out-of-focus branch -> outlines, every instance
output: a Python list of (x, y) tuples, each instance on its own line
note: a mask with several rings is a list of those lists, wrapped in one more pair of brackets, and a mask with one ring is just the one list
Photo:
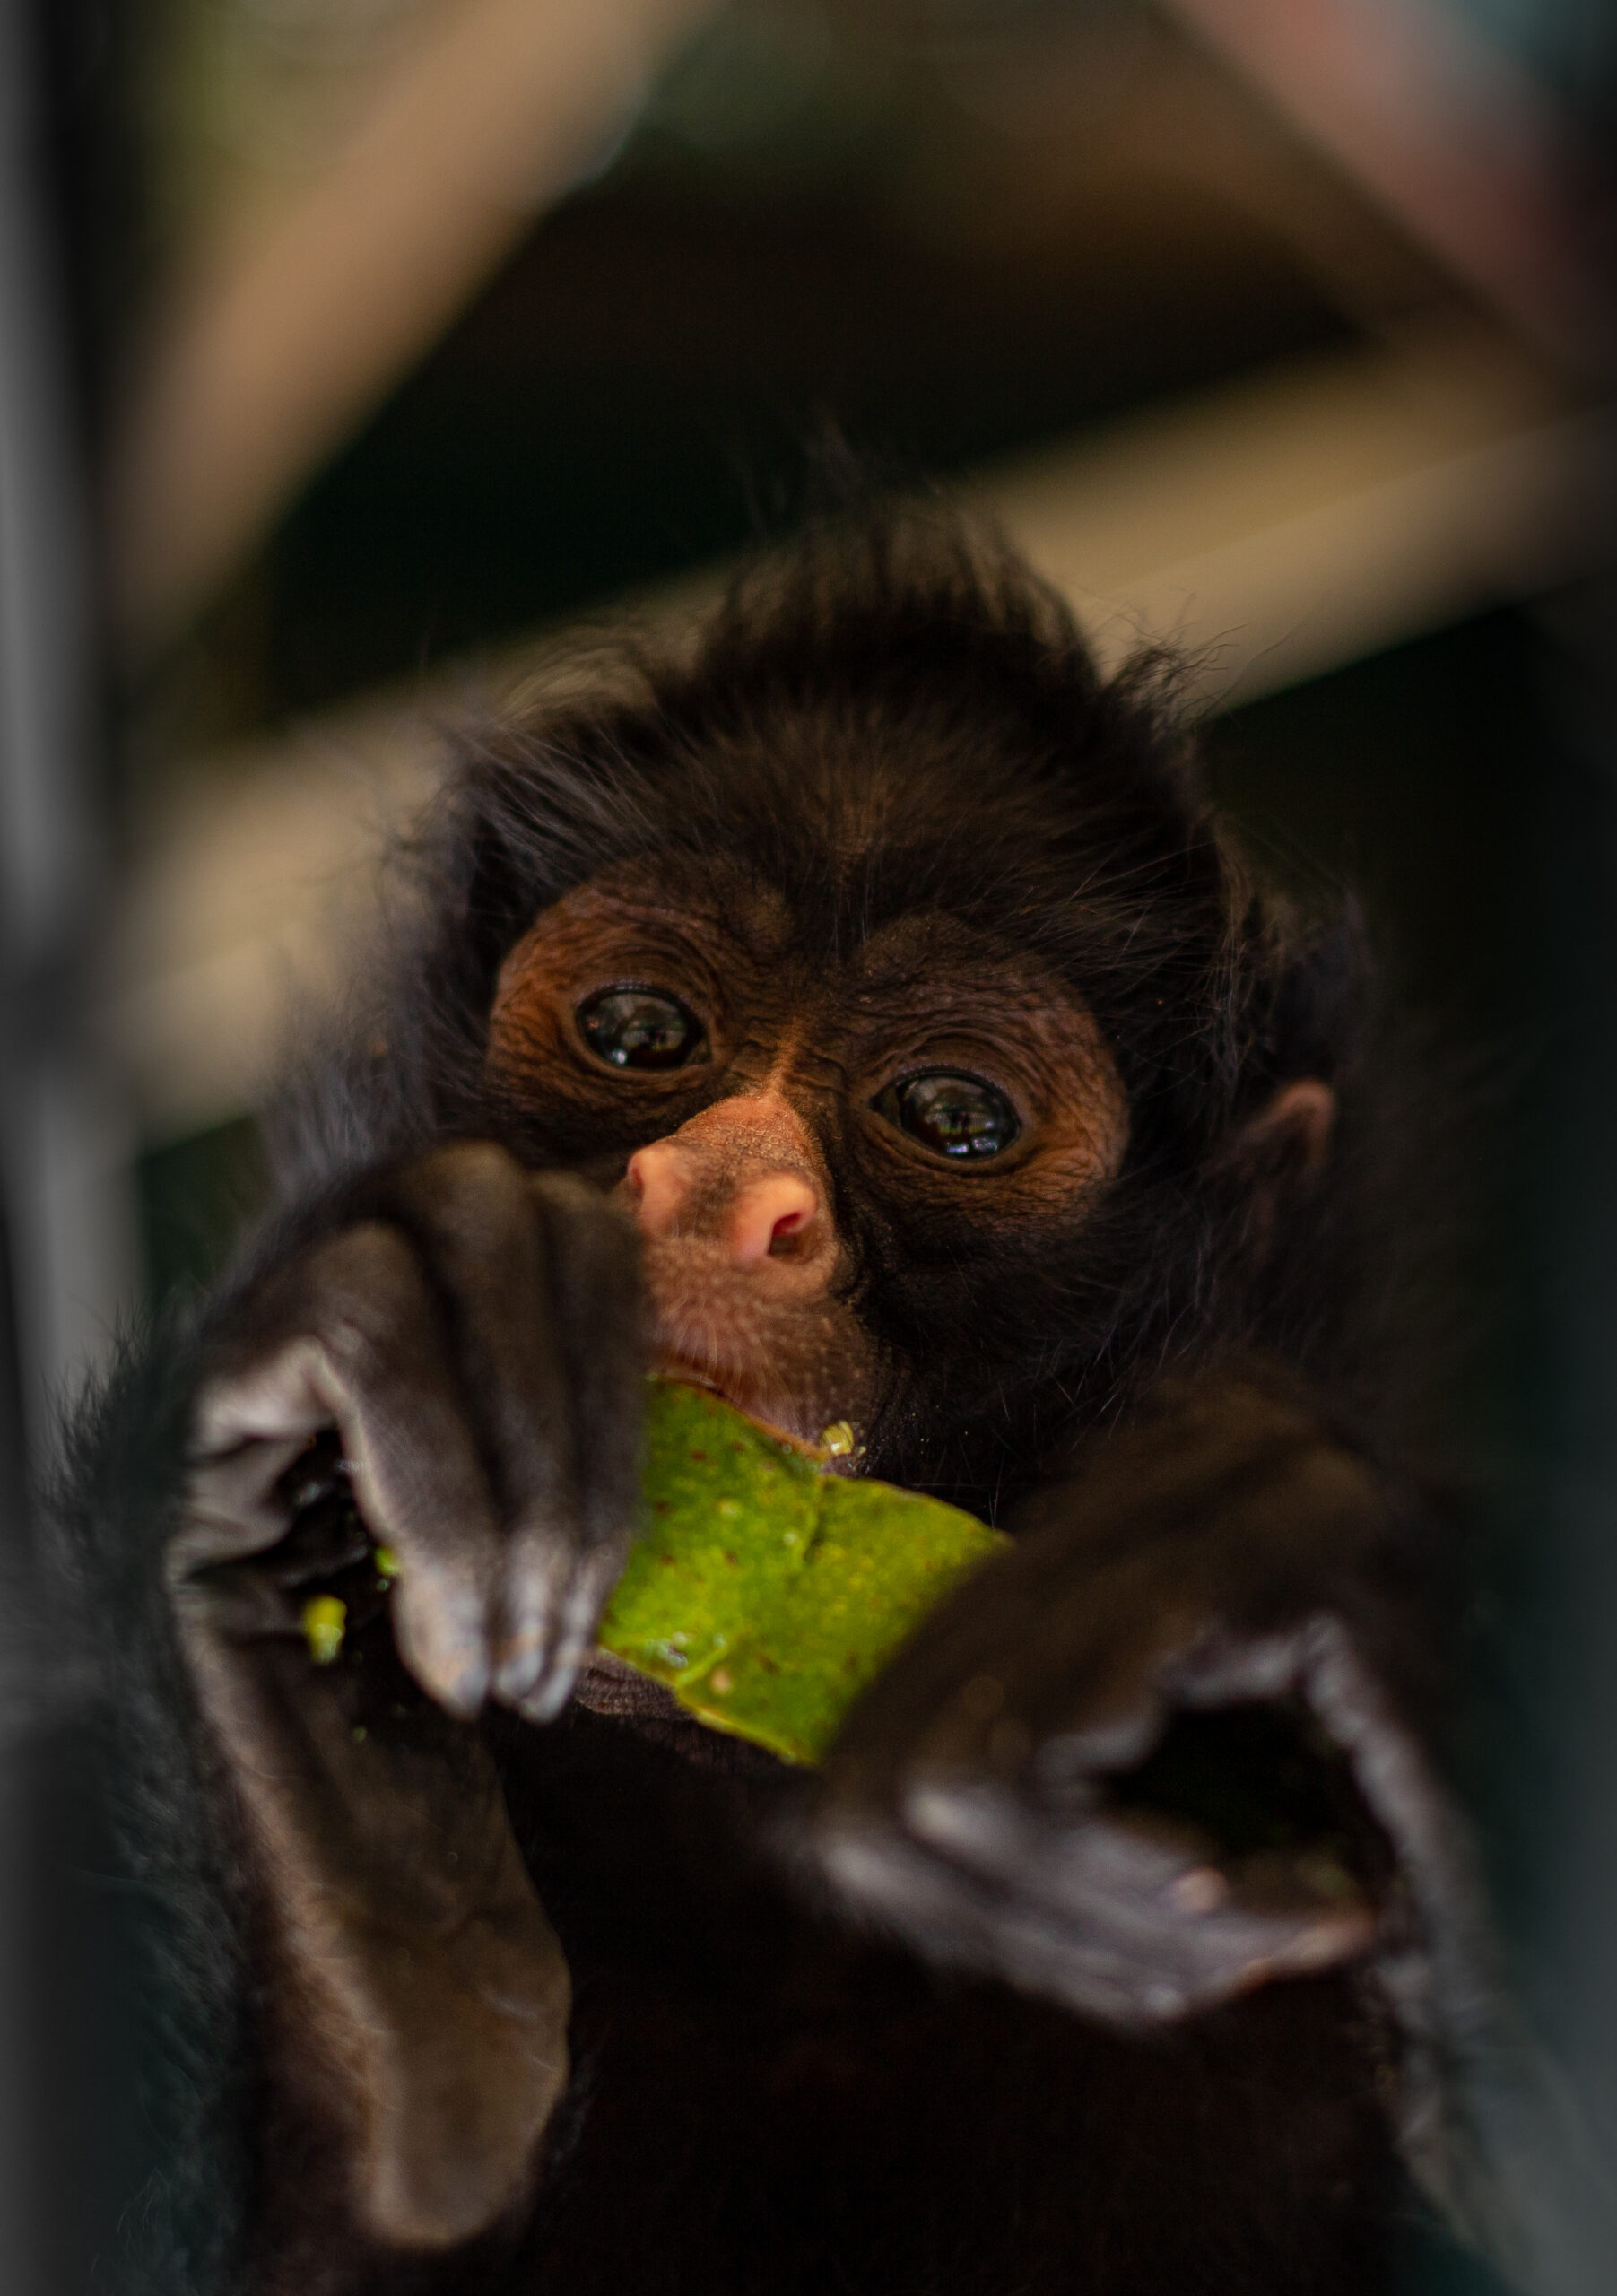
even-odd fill
[(1178, 20), (1215, 47), (1312, 141), (1332, 155), (1443, 263), (1558, 360), (1575, 368), (1609, 371), (1617, 362), (1617, 310), (1598, 249), (1612, 223), (1613, 187), (1538, 87), (1501, 53), (1482, 44), (1443, 0), (1169, 0)]
[(628, 116), (656, 65), (714, 8), (711, 0), (469, 0), (396, 62), (347, 146), (290, 209), (193, 258), (154, 312), (115, 465), (109, 515), (109, 581), (124, 639), (137, 657), (175, 634), (269, 526), (292, 489), (339, 444), (403, 370), (423, 351), (535, 215), (565, 189)]
[(124, 1170), (130, 1144), (112, 1061), (99, 1059), (84, 1040), (83, 999), (89, 943), (105, 900), (92, 760), (96, 728), (84, 505), (68, 422), (61, 283), (50, 258), (48, 204), (38, 161), (45, 141), (31, 29), (17, 0), (0, 0), (0, 1053), (6, 1072), (0, 1100), (0, 1176), (11, 1298), (0, 1309), (13, 1318), (22, 1431), (36, 1462), (48, 1453), (56, 1406), (105, 1348), (132, 1286), (133, 1235)]
[[(1611, 410), (1591, 407), (1496, 335), (1448, 333), (1291, 365), (980, 473), (962, 489), (1071, 600), (1108, 666), (1158, 636), (1187, 648), (1187, 678), (1207, 703), (1254, 698), (1500, 601), (1567, 581), (1607, 561), (1617, 492), (1617, 432)], [(396, 826), (430, 794), (441, 766), (440, 723), (561, 691), (591, 665), (552, 631), (479, 661), (445, 665), (428, 683), (358, 700), (340, 713), (178, 773), (146, 831), (109, 966), (104, 1024), (132, 1065), (148, 1137), (174, 1138), (240, 1113), (265, 1091), (281, 1054), (293, 985), (317, 1005), (339, 987), (355, 934), (374, 915), (378, 860)], [(632, 603), (634, 623), (676, 634), (717, 599), (731, 568), (710, 565)]]

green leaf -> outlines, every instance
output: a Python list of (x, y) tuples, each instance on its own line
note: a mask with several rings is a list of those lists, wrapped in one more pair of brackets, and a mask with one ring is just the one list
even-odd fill
[(848, 1708), (951, 1587), (1007, 1542), (974, 1518), (943, 1503), (880, 1483), (834, 1475), (815, 1454), (754, 1422), (709, 1392), (657, 1379), (649, 1395), (645, 1492), (648, 1522), (600, 1627), (601, 1646), (669, 1687), (692, 1715), (801, 1764), (821, 1760)]

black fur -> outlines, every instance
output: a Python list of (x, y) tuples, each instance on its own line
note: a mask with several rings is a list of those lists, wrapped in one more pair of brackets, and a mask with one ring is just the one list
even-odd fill
[[(332, 1216), (351, 1175), (448, 1135), (495, 1136), (536, 1167), (610, 1163), (626, 1144), (570, 1138), (484, 1076), (485, 1022), (500, 960), (539, 909), (614, 859), (734, 857), (788, 894), (805, 949), (828, 951), (892, 911), (935, 904), (1027, 947), (1082, 990), (1117, 1056), (1135, 1117), (1126, 1168), (1100, 1212), (1032, 1248), (875, 1229), (850, 1151), (832, 1161), (839, 1221), (859, 1249), (859, 1305), (890, 1361), (918, 1363), (949, 1334), (946, 1362), (901, 1384), (872, 1439), (870, 1471), (999, 1513), (1088, 1431), (1120, 1419), (1159, 1376), (1236, 1348), (1265, 1350), (1366, 1418), (1366, 1230), (1351, 1186), (1368, 979), (1355, 920), (1306, 923), (1263, 885), (1203, 797), (1169, 662), (1152, 655), (1106, 683), (1060, 602), (992, 547), (941, 516), (826, 524), (741, 581), (715, 619), (682, 648), (614, 640), (590, 663), (587, 695), (462, 738), (447, 788), (404, 865), (396, 946), (350, 1008), (346, 1047), (321, 1065), (280, 1116), (282, 1204), (223, 1296)], [(516, 1825), (575, 1972), (577, 2076), (527, 2249), (502, 2286), (583, 2292), (1042, 2296), (1042, 2292), (1344, 2292), (1383, 2285), (1384, 2242), (1404, 2196), (1374, 2090), (1393, 2067), (1392, 2040), (1351, 1974), (1292, 1983), (1151, 2043), (1120, 2039), (995, 1986), (935, 1976), (896, 1949), (851, 1939), (748, 1847), (763, 1781), (691, 1769), (606, 1721), (576, 1713), (541, 1736), (496, 1718)], [(59, 1511), (79, 1602), (119, 1725), (117, 1800), (138, 1874), (162, 1902), (170, 2168), (131, 2218), (152, 2291), (238, 2288), (256, 2122), (250, 1904), (210, 1780), (159, 1586), (194, 1363), (214, 1309), (134, 1356), (75, 1432)], [(1282, 1083), (1306, 1075), (1338, 1088), (1346, 1147), (1326, 1180), (1291, 1187), (1277, 1229), (1256, 1238), (1239, 1136)]]

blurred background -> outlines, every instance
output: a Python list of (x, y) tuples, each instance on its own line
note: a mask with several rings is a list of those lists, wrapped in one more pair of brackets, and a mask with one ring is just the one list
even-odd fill
[[(377, 894), (377, 857), (433, 784), (443, 724), (543, 683), (556, 631), (578, 615), (688, 613), (762, 526), (788, 526), (819, 439), (841, 433), (903, 485), (935, 477), (993, 514), (1067, 594), (1108, 659), (1151, 638), (1184, 648), (1220, 794), (1274, 869), (1313, 896), (1355, 886), (1371, 914), (1399, 1023), (1458, 1080), (1457, 1222), (1446, 1321), (1465, 1340), (1415, 1432), (1484, 1529), (1484, 1700), (1465, 1752), (1523, 1997), (1566, 2068), (1595, 2154), (1617, 2159), (1617, 10), (1606, 0), (0, 0), (0, 987), (5, 1024), (0, 1385), (13, 1561), (27, 1574), (22, 1458), (43, 1457), (51, 1411), (126, 1320), (216, 1267), (263, 1187), (252, 1109)], [(58, 1731), (8, 1771), (9, 1883), (0, 2061), (13, 2067), (4, 2188), (18, 2291), (116, 2287), (119, 2226), (143, 2201), (159, 2144), (139, 2092), (138, 1898), (112, 1870), (83, 1749)], [(1550, 2245), (1546, 2291), (1613, 2285), (1597, 2208)], [(1412, 2259), (1413, 2285), (1482, 2285), (1437, 2254)]]

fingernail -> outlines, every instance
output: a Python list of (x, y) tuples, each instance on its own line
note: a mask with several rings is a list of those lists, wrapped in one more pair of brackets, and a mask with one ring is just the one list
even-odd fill
[(1220, 1909), (1229, 1899), (1230, 1888), (1225, 1876), (1216, 1868), (1203, 1866), (1179, 1875), (1169, 1886), (1169, 1894), (1178, 1911), (1192, 1916), (1205, 1916)]
[(493, 1675), (494, 1694), (507, 1704), (519, 1705), (531, 1695), (543, 1671), (544, 1655), (542, 1648), (531, 1644), (517, 1648), (501, 1659)]
[(470, 1720), (477, 1716), (486, 1700), (490, 1685), (490, 1671), (486, 1656), (474, 1654), (466, 1657), (440, 1688), (440, 1700), (447, 1709), (459, 1718)]
[(522, 1702), (521, 1709), (526, 1718), (535, 1723), (546, 1723), (556, 1718), (566, 1705), (571, 1694), (577, 1668), (575, 1665), (563, 1665), (558, 1660), (552, 1662), (543, 1679)]

